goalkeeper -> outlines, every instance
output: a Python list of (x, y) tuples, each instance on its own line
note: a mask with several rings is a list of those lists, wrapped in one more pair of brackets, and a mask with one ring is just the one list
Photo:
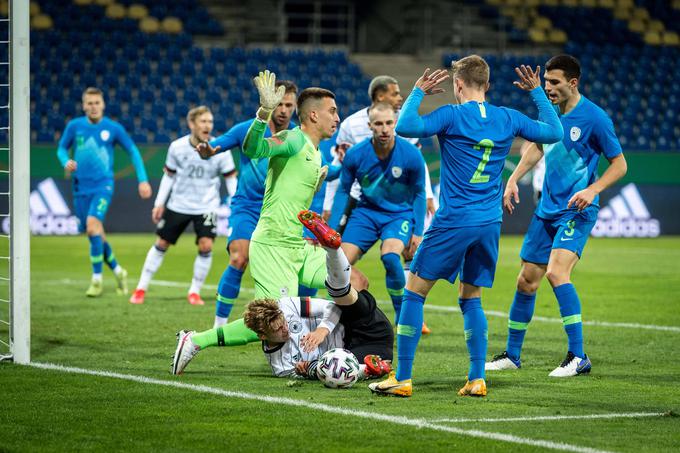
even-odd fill
[(325, 179), (327, 167), (321, 165), (321, 154), (318, 147), (320, 141), (331, 137), (336, 131), (339, 121), (334, 93), (320, 88), (308, 88), (302, 91), (298, 98), (297, 113), (302, 126), (282, 131), (270, 138), (264, 139), (266, 127), (272, 113), (279, 104), (285, 93), (285, 87), (275, 87), (275, 74), (266, 70), (253, 79), (260, 95), (260, 107), (243, 143), (242, 152), (251, 159), (269, 158), (262, 210), (249, 247), (251, 274), (255, 283), (255, 298), (277, 298), (297, 295), (299, 284), (312, 288), (323, 288), (326, 275), (324, 251), (307, 243), (302, 236), (302, 228), (296, 217), (298, 212), (309, 208), (314, 195)]

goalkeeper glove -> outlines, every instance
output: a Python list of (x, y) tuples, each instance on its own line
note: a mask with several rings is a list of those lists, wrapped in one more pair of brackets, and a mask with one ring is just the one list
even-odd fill
[(260, 107), (257, 112), (257, 117), (264, 122), (268, 121), (272, 113), (277, 107), (285, 94), (285, 87), (283, 86), (275, 87), (276, 77), (275, 73), (265, 70), (264, 72), (260, 72), (258, 76), (254, 77), (253, 81), (258, 91), (260, 99)]

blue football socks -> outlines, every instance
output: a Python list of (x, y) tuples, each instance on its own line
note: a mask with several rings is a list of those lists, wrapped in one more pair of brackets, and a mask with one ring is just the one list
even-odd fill
[(516, 290), (514, 299), (510, 309), (508, 324), (508, 336), (506, 350), (509, 356), (515, 360), (519, 360), (526, 331), (534, 313), (536, 294), (526, 294)]
[(553, 290), (558, 302), (564, 328), (568, 337), (569, 350), (578, 357), (583, 358), (584, 356), (581, 308), (580, 300), (572, 283), (567, 283), (556, 287)]
[(425, 297), (405, 289), (403, 302), (397, 330), (397, 351), (398, 359), (396, 377), (398, 381), (411, 379), (412, 375), (412, 368), (416, 349), (421, 335), (423, 320), (423, 314)]
[(387, 291), (390, 296), (395, 312), (395, 318), (394, 325), (398, 325), (400, 313), (404, 296), (405, 278), (399, 255), (395, 253), (387, 253), (381, 256), (386, 272), (386, 285)]
[(468, 380), (470, 381), (481, 378), (485, 378), (485, 364), (488, 340), (487, 321), (481, 305), (481, 298), (476, 298), (464, 299), (460, 298), (459, 303), (464, 319), (464, 330), (466, 342), (469, 354), (470, 364), (468, 375)]

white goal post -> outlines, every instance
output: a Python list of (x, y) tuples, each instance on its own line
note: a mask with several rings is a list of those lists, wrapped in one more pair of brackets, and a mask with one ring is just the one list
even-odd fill
[(9, 48), (9, 62), (2, 63), (9, 66), (9, 104), (3, 108), (9, 108), (9, 213), (10, 221), (9, 244), (9, 275), (3, 278), (9, 278), (9, 348), (10, 354), (7, 358), (12, 359), (15, 363), (26, 364), (30, 362), (30, 225), (29, 221), (30, 169), (30, 93), (29, 89), (30, 73), (29, 61), (30, 47), (29, 4), (28, 0), (10, 0), (9, 5), (9, 43), (5, 38), (1, 38)]

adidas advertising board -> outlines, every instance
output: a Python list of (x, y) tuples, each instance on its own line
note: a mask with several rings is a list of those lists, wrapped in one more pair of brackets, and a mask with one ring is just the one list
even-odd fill
[(597, 222), (591, 234), (596, 237), (658, 237), (661, 233), (661, 228), (659, 220), (652, 217), (643, 198), (635, 184), (630, 183), (619, 189), (615, 189), (617, 193), (604, 204), (601, 199)]

